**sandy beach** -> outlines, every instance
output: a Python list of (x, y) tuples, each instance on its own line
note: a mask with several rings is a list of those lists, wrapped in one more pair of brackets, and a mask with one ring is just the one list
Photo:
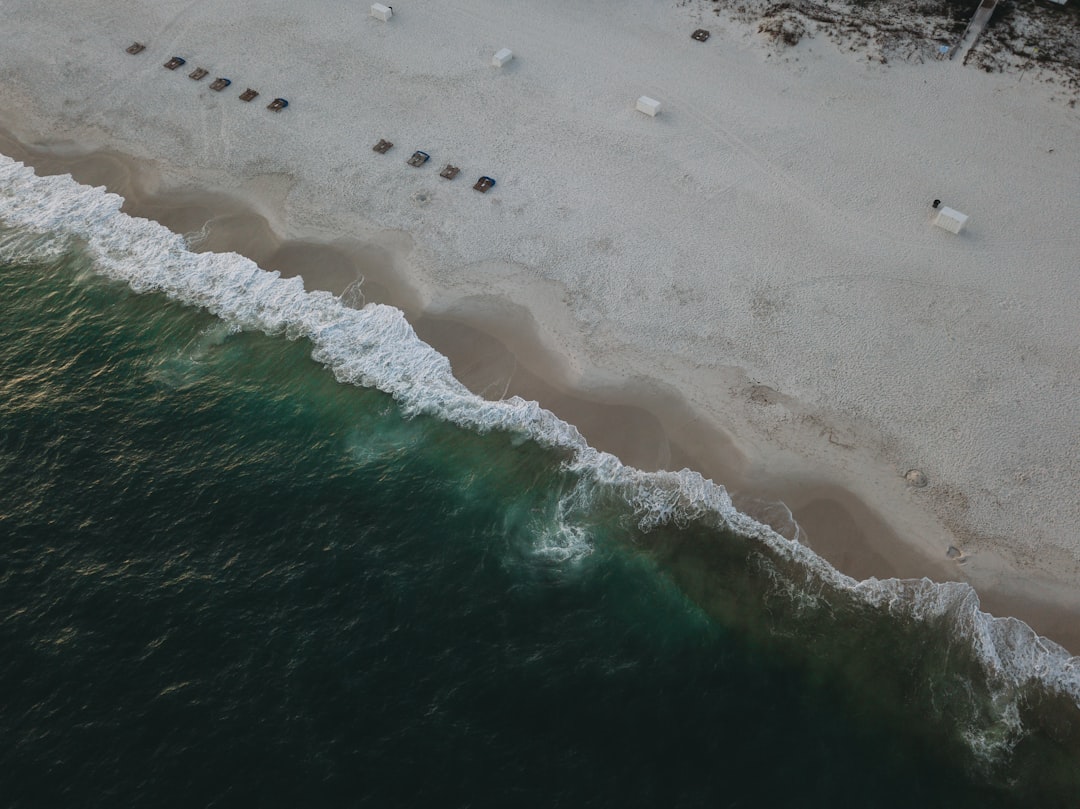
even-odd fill
[[(62, 0), (45, 6), (19, 0), (5, 4), (6, 45), (0, 57), (0, 151), (47, 173), (67, 173), (125, 196), (128, 211), (190, 234), (200, 250), (232, 250), (354, 302), (383, 301), (403, 309), (419, 335), (451, 359), (457, 377), (483, 396), (533, 398), (579, 428), (591, 443), (642, 469), (690, 467), (727, 486), (741, 509), (804, 541), (849, 575), (969, 580), (990, 612), (1020, 617), (1075, 652), (1080, 650), (1080, 427), (1080, 237), (1075, 228), (1080, 187), (1080, 115), (1067, 90), (1034, 74), (992, 73), (933, 57), (881, 62), (812, 35), (787, 48), (703, 2), (552, 4), (458, 0), (435, 6), (403, 0), (383, 23), (364, 4), (207, 1), (178, 8), (155, 3)], [(972, 217), (958, 236), (930, 226), (934, 198)], [(233, 81), (221, 94), (187, 76), (196, 65)], [(642, 94), (662, 102), (655, 119), (634, 110)], [(498, 180), (486, 195), (470, 188), (480, 174)], [(416, 148), (432, 155), (420, 169), (404, 163)], [(491, 54), (505, 46), (515, 59), (496, 69)], [(281, 114), (265, 109), (276, 95), (291, 101)], [(174, 73), (161, 65), (174, 54), (188, 61)], [(454, 181), (438, 176), (448, 162), (462, 169)], [(261, 93), (250, 105), (237, 98), (249, 86)], [(396, 145), (385, 155), (371, 149), (383, 137)], [(699, 26), (712, 34), (703, 44), (688, 36)], [(908, 470), (920, 470), (927, 485), (911, 486)], [(147, 46), (138, 56), (123, 50), (135, 40)]]

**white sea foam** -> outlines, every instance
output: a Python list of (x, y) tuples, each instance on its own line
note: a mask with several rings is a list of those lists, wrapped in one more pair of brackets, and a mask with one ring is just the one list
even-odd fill
[[(149, 220), (131, 217), (121, 212), (122, 197), (76, 183), (70, 176), (37, 177), (31, 168), (0, 155), (0, 222), (24, 232), (42, 234), (34, 243), (35, 257), (64, 250), (64, 239), (82, 243), (102, 275), (127, 282), (136, 292), (158, 291), (179, 302), (203, 308), (234, 326), (311, 341), (314, 358), (328, 367), (340, 382), (375, 387), (392, 395), (406, 415), (428, 414), (476, 431), (505, 430), (568, 453), (567, 467), (592, 485), (614, 488), (630, 502), (644, 530), (669, 523), (684, 525), (703, 517), (768, 546), (777, 557), (799, 565), (817, 590), (835, 589), (901, 618), (948, 621), (956, 638), (965, 640), (981, 662), (994, 700), (1001, 703), (998, 726), (979, 735), (980, 743), (995, 750), (1010, 746), (1019, 733), (1016, 705), (1021, 689), (1034, 684), (1069, 697), (1080, 707), (1080, 661), (1018, 620), (995, 618), (981, 611), (976, 593), (967, 584), (924, 580), (857, 581), (840, 573), (805, 546), (785, 538), (735, 509), (725, 488), (691, 471), (646, 473), (624, 465), (616, 457), (589, 447), (577, 429), (535, 403), (515, 397), (504, 401), (483, 401), (453, 377), (448, 360), (418, 338), (399, 309), (375, 303), (352, 309), (328, 292), (306, 292), (299, 277), (285, 279), (236, 254), (192, 253), (182, 237)], [(588, 538), (568, 522), (540, 551), (557, 557), (580, 558)]]

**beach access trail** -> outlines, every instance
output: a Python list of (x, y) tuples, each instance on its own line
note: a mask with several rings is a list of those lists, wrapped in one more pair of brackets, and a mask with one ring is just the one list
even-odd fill
[[(818, 37), (784, 48), (700, 3), (669, 0), (395, 2), (389, 22), (373, 19), (364, 3), (207, 0), (178, 7), (140, 0), (9, 0), (4, 7), (5, 46), (0, 56), (0, 124), (38, 159), (76, 160), (98, 150), (133, 158), (79, 176), (151, 199), (168, 225), (168, 201), (213, 192), (239, 198), (266, 222), (246, 236), (252, 256), (261, 256), (254, 233), (307, 245), (363, 244), (368, 261), (350, 275), (294, 256), (308, 286), (340, 290), (362, 274), (370, 291), (397, 285), (408, 292), (395, 299), (474, 384), (494, 396), (522, 391), (522, 379), (542, 380), (554, 403), (570, 396), (612, 410), (631, 405), (647, 419), (598, 418), (586, 437), (643, 467), (688, 465), (755, 499), (783, 498), (810, 528), (803, 538), (854, 575), (923, 575), (970, 580), (996, 612), (1016, 604), (1037, 628), (1065, 625), (1062, 615), (1080, 613), (1080, 271), (1077, 191), (1080, 187), (1080, 114), (1053, 88), (935, 60), (881, 65)], [(161, 65), (175, 54), (235, 83), (221, 94)], [(930, 226), (934, 198), (972, 217), (959, 236)], [(516, 360), (488, 360), (447, 323), (477, 332)], [(246, 86), (291, 102), (281, 114), (237, 99)], [(634, 110), (642, 94), (662, 102), (655, 119)], [(491, 67), (492, 53), (505, 46), (515, 53), (507, 66)], [(421, 169), (404, 164), (416, 148), (433, 156)], [(481, 174), (499, 182), (487, 195), (470, 188)], [(438, 177), (446, 162), (463, 168), (456, 181)], [(904, 475), (915, 468), (927, 486), (913, 488)], [(371, 149), (383, 137), (396, 145), (384, 156)], [(712, 30), (704, 44), (689, 37), (698, 26)], [(148, 45), (139, 56), (124, 53), (134, 40)]]

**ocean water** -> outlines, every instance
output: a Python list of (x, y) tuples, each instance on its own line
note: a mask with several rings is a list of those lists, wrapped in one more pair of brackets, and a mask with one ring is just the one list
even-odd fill
[(643, 474), (589, 448), (573, 428), (526, 401), (482, 402), (455, 382), (446, 361), (417, 340), (399, 312), (383, 305), (354, 310), (232, 255), (195, 254), (161, 226), (119, 213), (119, 198), (0, 159), (0, 803), (6, 806), (799, 806), (942, 807), (1075, 806), (1080, 800), (1080, 663), (1017, 621), (988, 617), (966, 585), (910, 581), (854, 582), (812, 554), (735, 511), (722, 488), (691, 473)]

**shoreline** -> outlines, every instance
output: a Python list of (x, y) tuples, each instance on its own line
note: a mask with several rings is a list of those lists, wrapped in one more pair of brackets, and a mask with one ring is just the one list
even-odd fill
[[(729, 436), (704, 424), (685, 401), (631, 384), (603, 392), (565, 386), (555, 363), (527, 330), (518, 336), (519, 356), (493, 333), (484, 330), (484, 318), (438, 316), (416, 311), (416, 294), (393, 276), (393, 257), (371, 246), (342, 239), (331, 242), (286, 239), (275, 232), (266, 218), (228, 190), (147, 192), (143, 166), (132, 157), (117, 153), (53, 154), (40, 146), (28, 147), (0, 128), (0, 152), (32, 165), (39, 174), (70, 174), (82, 184), (100, 185), (125, 197), (124, 212), (154, 220), (180, 234), (204, 230), (195, 251), (236, 252), (283, 276), (302, 275), (307, 289), (322, 289), (341, 296), (362, 277), (364, 299), (402, 308), (420, 338), (451, 360), (457, 378), (482, 398), (497, 399), (515, 395), (535, 401), (579, 429), (589, 443), (642, 470), (693, 468), (727, 487), (737, 507), (790, 539), (797, 537), (842, 572), (855, 578), (930, 578), (935, 581), (960, 580), (954, 562), (936, 563), (898, 533), (855, 494), (841, 485), (790, 476), (777, 477), (765, 484), (749, 482), (744, 471), (748, 463)], [(1060, 609), (1031, 593), (988, 590), (978, 589), (985, 611), (1021, 618), (1039, 633), (1070, 649), (1080, 648), (1076, 609)], [(678, 443), (670, 427), (683, 424)], [(373, 270), (379, 281), (365, 280)]]
[[(1076, 412), (1075, 313), (1066, 305), (1076, 284), (1070, 207), (1079, 163), (1076, 114), (1044, 107), (1046, 91), (938, 63), (876, 67), (809, 37), (786, 51), (721, 17), (707, 46), (687, 45), (691, 11), (641, 3), (628, 10), (574, 7), (569, 21), (537, 9), (460, 0), (444, 10), (399, 8), (391, 25), (371, 21), (361, 9), (332, 9), (304, 18), (269, 0), (259, 28), (229, 24), (238, 12), (217, 1), (174, 20), (138, 3), (122, 18), (106, 7), (74, 49), (53, 62), (41, 55), (67, 0), (54, 7), (12, 9), (19, 43), (1, 58), (0, 125), (76, 168), (77, 179), (127, 194), (127, 210), (188, 234), (213, 221), (198, 249), (237, 250), (268, 269), (303, 275), (308, 286), (339, 292), (363, 275), (362, 296), (397, 306), (475, 391), (492, 396), (524, 392), (581, 429), (591, 443), (643, 468), (690, 467), (724, 484), (751, 515), (757, 499), (790, 503), (814, 545), (844, 571), (968, 580), (997, 614), (1017, 614), (1041, 632), (1052, 614), (1080, 615), (1077, 462), (1067, 443)], [(240, 76), (258, 74), (261, 89), (290, 96), (294, 106), (280, 117), (214, 94), (160, 67), (159, 55), (174, 51)], [(499, 177), (500, 187), (485, 197), (389, 158), (370, 155), (368, 140), (386, 134), (407, 154), (412, 143)], [(931, 192), (977, 214), (963, 238), (941, 235), (926, 224)], [(664, 98), (664, 112), (651, 121), (619, 101), (644, 90)], [(281, 45), (282, 25), (321, 47), (309, 61)], [(401, 47), (443, 33), (468, 45), (428, 54)], [(488, 48), (520, 42), (508, 71), (492, 71)], [(122, 52), (135, 36), (155, 42), (144, 59)], [(931, 485), (917, 490), (903, 480), (910, 468), (923, 469)], [(602, 18), (609, 38), (599, 49), (592, 34)], [(642, 52), (641, 64), (624, 64), (627, 47)], [(980, 138), (980, 160), (971, 160), (973, 132)], [(964, 554), (962, 566), (946, 555), (952, 545)], [(1080, 649), (1080, 635), (1053, 639)]]

